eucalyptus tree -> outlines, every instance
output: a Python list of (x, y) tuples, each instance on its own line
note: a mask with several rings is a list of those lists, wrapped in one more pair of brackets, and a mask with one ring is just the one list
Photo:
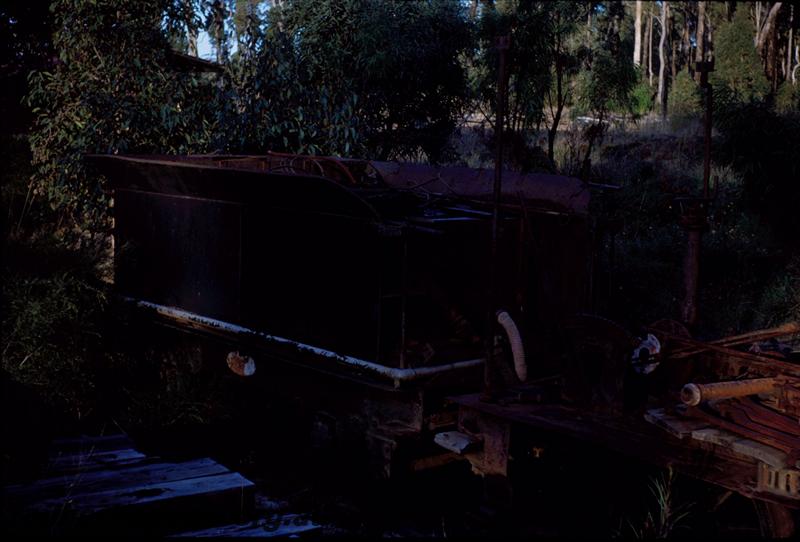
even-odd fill
[(547, 113), (544, 117), (548, 133), (548, 158), (554, 163), (554, 150), (555, 140), (565, 107), (573, 97), (573, 81), (580, 69), (581, 59), (587, 52), (585, 45), (580, 42), (577, 35), (578, 23), (583, 20), (592, 9), (590, 1), (581, 3), (560, 1), (551, 3), (548, 7), (549, 13), (548, 21), (549, 25), (548, 32), (550, 36), (551, 85), (545, 90)]
[(205, 150), (212, 127), (208, 107), (212, 95), (210, 87), (197, 76), (175, 72), (169, 65), (170, 29), (177, 15), (171, 0), (54, 0), (51, 7), (54, 19), (53, 47), (58, 57), (54, 68), (32, 72), (29, 78), (30, 89), (26, 100), (36, 118), (29, 138), (33, 157), (32, 197), (55, 212), (55, 223), (64, 231), (80, 234), (104, 229), (108, 224), (108, 207), (110, 202), (101, 179), (86, 171), (82, 153), (150, 152), (155, 153), (180, 153)]
[(260, 34), (246, 38), (252, 50), (247, 58), (233, 58), (229, 65), (221, 108), (219, 144), (230, 149), (270, 149), (300, 152), (357, 155), (376, 158), (421, 157), (438, 160), (466, 101), (466, 79), (461, 59), (468, 54), (471, 34), (465, 6), (456, 0), (438, 0), (430, 2), (388, 2), (381, 0), (296, 0), (272, 5)]

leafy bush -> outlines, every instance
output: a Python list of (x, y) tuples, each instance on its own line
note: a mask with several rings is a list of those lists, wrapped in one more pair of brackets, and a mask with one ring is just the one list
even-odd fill
[(688, 117), (698, 117), (702, 111), (701, 98), (701, 90), (699, 86), (686, 71), (681, 71), (675, 79), (669, 93), (668, 104), (670, 117), (677, 119)]
[(78, 418), (85, 417), (94, 405), (94, 371), (96, 362), (102, 351), (101, 337), (102, 318), (107, 298), (107, 286), (97, 280), (94, 267), (87, 262), (93, 260), (87, 254), (65, 250), (58, 240), (45, 238), (32, 243), (6, 242), (4, 258), (2, 297), (2, 368), (17, 381), (36, 388), (52, 405), (67, 409), (72, 416)]
[(276, 13), (287, 39), (308, 77), (303, 80), (303, 91), (316, 100), (319, 89), (325, 89), (323, 107), (332, 107), (332, 111), (344, 109), (346, 120), (351, 113), (359, 123), (349, 128), (361, 132), (369, 158), (385, 159), (424, 152), (430, 160), (436, 161), (454, 128), (466, 97), (466, 79), (460, 59), (469, 47), (471, 34), (463, 6), (455, 0), (431, 2), (387, 2), (372, 0), (295, 0)]
[(257, 44), (254, 54), (237, 57), (226, 68), (217, 114), (219, 128), (214, 135), (214, 147), (233, 152), (264, 152), (269, 150), (319, 155), (364, 155), (364, 128), (357, 115), (358, 97), (345, 88), (316, 81), (310, 65), (293, 45), (290, 35), (272, 26), (265, 35), (260, 35), (251, 26), (252, 38)]
[(757, 52), (753, 45), (752, 30), (753, 26), (749, 18), (749, 10), (744, 7), (737, 9), (731, 22), (723, 24), (715, 36), (714, 48), (715, 52), (715, 71), (710, 74), (711, 83), (715, 86), (722, 86), (731, 94), (733, 99), (740, 102), (748, 102), (762, 99), (770, 92), (770, 85), (763, 71), (762, 65)]
[(33, 72), (29, 78), (30, 90), (27, 100), (35, 116), (35, 124), (30, 137), (35, 172), (33, 196), (57, 212), (56, 223), (67, 231), (101, 230), (107, 226), (109, 198), (104, 194), (102, 181), (87, 172), (82, 160), (82, 153), (150, 152), (155, 153), (183, 153), (206, 149), (210, 124), (204, 108), (208, 107), (210, 87), (200, 78), (175, 72), (168, 64), (167, 54), (169, 46), (161, 17), (173, 4), (168, 0), (119, 1), (113, 0), (55, 0), (52, 5), (56, 31), (52, 40), (59, 57), (54, 70)]
[(618, 56), (607, 50), (601, 49), (595, 53), (589, 69), (582, 71), (578, 79), (577, 88), (577, 111), (581, 110), (592, 114), (599, 118), (604, 118), (611, 111), (629, 111), (632, 105), (631, 100), (631, 94), (636, 84), (636, 73), (632, 64), (626, 60), (620, 60)]
[(765, 223), (771, 227), (773, 236), (796, 248), (800, 243), (800, 238), (797, 234), (800, 229), (800, 191), (796, 180), (800, 178), (800, 119), (795, 115), (779, 115), (765, 103), (742, 103), (724, 94), (715, 92), (715, 125), (722, 136), (714, 152), (716, 162), (729, 164), (742, 176), (743, 184), (742, 200), (748, 209), (757, 213)]
[(653, 90), (645, 81), (640, 80), (634, 87), (631, 92), (631, 111), (635, 118), (641, 117), (646, 115), (651, 112), (653, 105)]
[[(510, 45), (505, 57), (508, 73), (507, 125), (524, 132), (538, 126), (542, 119), (545, 96), (554, 79), (551, 69), (553, 54), (551, 48), (554, 38), (550, 15), (540, 2), (501, 2), (487, 7), (482, 12), (477, 31), (479, 47), (472, 76), (473, 92), (491, 118), (495, 117), (499, 60), (497, 45), (498, 36), (510, 36)], [(549, 7), (554, 11), (565, 9), (558, 3), (554, 1)], [(562, 61), (569, 63), (568, 55), (563, 55)]]
[(775, 98), (775, 108), (777, 112), (783, 114), (800, 113), (800, 86), (792, 84), (788, 82), (784, 82), (778, 89)]
[[(606, 310), (610, 317), (632, 326), (679, 314), (683, 288), (682, 267), (686, 244), (686, 234), (678, 224), (674, 196), (698, 194), (701, 175), (700, 159), (694, 137), (687, 143), (672, 135), (645, 138), (643, 133), (629, 133), (632, 141), (604, 148), (592, 172), (600, 181), (622, 185), (619, 190), (594, 195), (592, 203), (593, 213), (599, 220), (619, 224), (622, 228), (614, 237), (614, 261), (609, 261), (612, 238), (606, 237), (607, 246), (599, 252), (604, 268), (610, 269), (611, 304)], [(753, 178), (725, 153), (716, 150), (714, 155), (720, 165), (713, 165), (712, 176), (720, 179), (709, 218), (710, 228), (703, 236), (700, 266), (699, 298), (701, 333), (713, 336), (736, 333), (800, 318), (800, 266), (796, 254), (796, 230), (777, 230), (771, 225), (779, 218), (790, 220), (796, 215), (775, 201), (771, 203), (775, 215), (768, 215), (751, 199)], [(720, 148), (725, 149), (729, 142), (724, 130)], [(778, 164), (768, 159), (767, 163), (777, 168)]]

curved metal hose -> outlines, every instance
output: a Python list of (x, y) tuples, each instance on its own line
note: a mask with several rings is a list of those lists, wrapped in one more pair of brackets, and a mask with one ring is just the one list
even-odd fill
[(521, 336), (517, 327), (510, 315), (505, 311), (497, 311), (497, 321), (503, 328), (509, 340), (512, 352), (512, 356), (514, 361), (514, 366), (516, 374), (520, 381), (524, 382), (527, 378), (527, 367), (523, 343)]

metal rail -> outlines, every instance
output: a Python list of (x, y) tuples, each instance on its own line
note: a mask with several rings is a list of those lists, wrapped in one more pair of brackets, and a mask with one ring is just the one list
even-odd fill
[(486, 361), (482, 358), (424, 367), (410, 368), (398, 368), (385, 366), (377, 363), (334, 352), (279, 336), (269, 334), (246, 327), (183, 310), (129, 297), (122, 297), (123, 300), (134, 304), (138, 307), (154, 310), (158, 315), (174, 321), (188, 323), (212, 331), (224, 331), (236, 335), (246, 336), (261, 339), (271, 343), (292, 346), (300, 351), (324, 357), (350, 366), (360, 368), (393, 380), (397, 383), (411, 381), (430, 376), (482, 365)]

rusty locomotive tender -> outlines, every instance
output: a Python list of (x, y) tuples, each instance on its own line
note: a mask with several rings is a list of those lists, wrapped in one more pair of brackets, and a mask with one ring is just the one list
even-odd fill
[[(176, 329), (216, 349), (215, 362), (247, 377), (241, 383), (278, 393), (301, 389), (303, 407), (315, 413), (314, 429), (330, 439), (363, 446), (374, 474), (388, 478), (403, 470), (465, 459), (485, 479), (508, 479), (513, 448), (544, 432), (597, 445), (659, 465), (671, 465), (692, 476), (755, 500), (770, 534), (787, 534), (794, 530), (793, 514), (799, 507), (800, 373), (795, 346), (799, 324), (706, 342), (695, 341), (681, 325), (667, 320), (651, 325), (645, 342), (610, 322), (591, 316), (598, 242), (589, 215), (590, 185), (571, 177), (505, 172), (498, 206), (493, 208), (491, 171), (272, 153), (263, 155), (142, 156), (94, 155), (89, 158), (107, 178), (114, 194), (115, 290), (144, 319)], [(743, 351), (741, 345), (788, 336), (790, 348), (785, 353)], [(488, 257), (495, 208), (497, 213), (494, 260)], [(631, 370), (647, 349), (648, 370)], [(746, 380), (720, 388), (717, 380)], [(487, 327), (488, 306), (495, 318)]]

